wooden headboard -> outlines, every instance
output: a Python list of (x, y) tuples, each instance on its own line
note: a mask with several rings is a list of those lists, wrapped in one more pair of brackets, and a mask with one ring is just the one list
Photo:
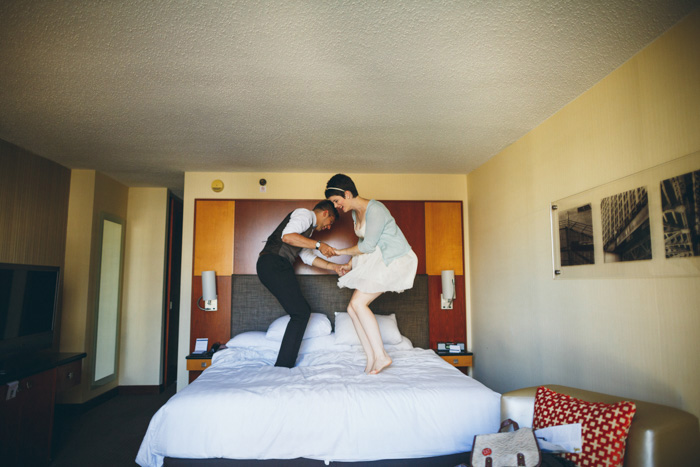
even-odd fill
[[(231, 289), (231, 337), (246, 331), (266, 331), (270, 323), (285, 313), (278, 301), (260, 281), (256, 274), (233, 274)], [(429, 349), (428, 275), (416, 275), (413, 288), (401, 293), (385, 293), (373, 302), (371, 308), (374, 313), (385, 315), (395, 313), (399, 329), (403, 335), (409, 338), (415, 347)], [(326, 314), (334, 326), (334, 312), (346, 312), (353, 290), (337, 287), (337, 276), (323, 275), (297, 275), (301, 289), (313, 312)]]

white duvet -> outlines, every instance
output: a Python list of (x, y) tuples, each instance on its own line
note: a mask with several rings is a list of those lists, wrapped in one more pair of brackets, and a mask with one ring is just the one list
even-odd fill
[(161, 466), (164, 457), (187, 458), (288, 459), (301, 457), (328, 461), (356, 461), (436, 456), (471, 451), (474, 434), (497, 432), (500, 419), (500, 396), (475, 380), (464, 375), (428, 349), (389, 350), (394, 364), (378, 375), (367, 375), (363, 372), (365, 361), (362, 351), (343, 347), (343, 351), (322, 350), (302, 353), (296, 367), (292, 369), (273, 367), (278, 352), (273, 349), (230, 348), (216, 353), (211, 366), (198, 379), (171, 398), (153, 417), (135, 461), (142, 466)]

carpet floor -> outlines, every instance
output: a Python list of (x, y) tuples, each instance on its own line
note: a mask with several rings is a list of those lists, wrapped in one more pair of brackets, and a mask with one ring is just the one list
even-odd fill
[(68, 407), (57, 407), (54, 421), (52, 467), (115, 466), (136, 466), (135, 459), (151, 418), (160, 407), (175, 393), (176, 385), (173, 384), (162, 393), (155, 395), (117, 395), (102, 403), (82, 413), (77, 413)]

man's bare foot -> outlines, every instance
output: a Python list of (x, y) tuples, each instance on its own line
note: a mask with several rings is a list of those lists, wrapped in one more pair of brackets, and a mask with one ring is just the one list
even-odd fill
[(390, 366), (392, 362), (391, 358), (388, 357), (376, 360), (373, 368), (370, 372), (369, 374), (374, 374), (372, 375), (378, 374), (383, 370), (389, 366)]

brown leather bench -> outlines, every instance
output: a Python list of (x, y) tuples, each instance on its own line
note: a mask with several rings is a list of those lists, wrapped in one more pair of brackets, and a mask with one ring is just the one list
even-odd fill
[[(697, 417), (687, 412), (667, 406), (563, 386), (545, 384), (545, 386), (557, 392), (590, 402), (614, 403), (623, 400), (630, 400), (636, 404), (637, 410), (630, 427), (627, 441), (624, 464), (625, 467), (696, 467), (700, 466), (700, 425)], [(516, 390), (503, 394), (501, 402), (501, 420), (512, 418), (524, 427), (532, 426), (536, 386)]]

